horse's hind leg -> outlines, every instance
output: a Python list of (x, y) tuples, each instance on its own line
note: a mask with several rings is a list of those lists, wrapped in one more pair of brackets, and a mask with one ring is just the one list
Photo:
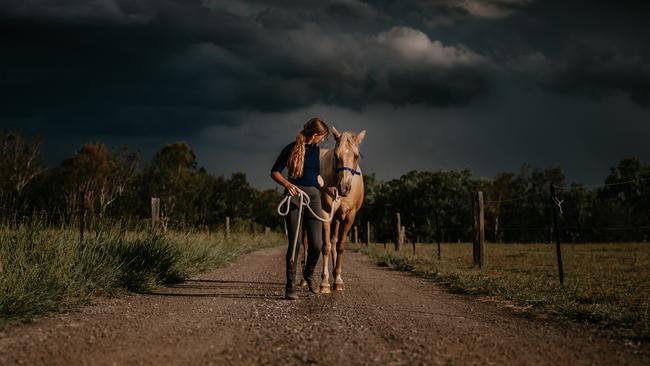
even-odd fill
[(329, 274), (329, 256), (332, 249), (332, 245), (330, 239), (330, 232), (331, 224), (328, 222), (323, 222), (323, 241), (322, 254), (323, 260), (322, 279), (320, 287), (320, 293), (330, 293)]

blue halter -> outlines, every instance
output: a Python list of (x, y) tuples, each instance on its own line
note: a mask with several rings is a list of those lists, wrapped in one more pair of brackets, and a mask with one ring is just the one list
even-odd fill
[[(343, 171), (347, 171), (351, 172), (353, 176), (357, 175), (361, 175), (361, 172), (356, 170), (355, 169), (343, 166), (336, 169), (335, 172), (336, 173)], [(361, 158), (363, 158), (363, 154), (359, 151), (359, 154)], [(337, 159), (336, 156), (333, 158)]]
[(341, 167), (336, 169), (336, 173), (337, 173), (341, 171), (347, 171), (351, 172), (353, 176), (356, 175), (361, 175), (361, 172), (348, 167)]

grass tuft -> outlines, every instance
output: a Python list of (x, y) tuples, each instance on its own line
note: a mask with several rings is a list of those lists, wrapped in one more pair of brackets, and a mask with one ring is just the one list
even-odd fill
[(47, 228), (37, 222), (15, 228), (0, 228), (0, 308), (0, 327), (14, 321), (26, 321), (39, 314), (67, 310), (88, 302), (95, 296), (111, 296), (128, 291), (145, 292), (162, 285), (178, 282), (203, 271), (221, 266), (250, 251), (285, 243), (281, 234), (257, 235), (233, 233), (228, 241), (221, 235), (210, 235), (198, 232), (183, 233), (169, 232), (165, 234), (149, 231), (128, 232), (118, 226), (106, 227), (97, 233), (88, 233), (81, 242), (77, 231)]

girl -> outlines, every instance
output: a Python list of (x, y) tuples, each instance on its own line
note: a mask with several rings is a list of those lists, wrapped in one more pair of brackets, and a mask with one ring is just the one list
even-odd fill
[[(307, 261), (303, 275), (311, 292), (316, 293), (312, 283), (312, 275), (319, 259), (322, 245), (322, 222), (315, 218), (307, 209), (303, 208), (303, 217), (299, 219), (302, 226), (299, 231), (298, 240), (295, 240), (296, 230), (298, 223), (298, 206), (300, 202), (299, 189), (307, 193), (310, 199), (310, 207), (316, 214), (321, 212), (320, 188), (324, 184), (320, 172), (320, 150), (318, 146), (330, 133), (326, 123), (319, 118), (315, 117), (306, 122), (303, 128), (296, 137), (296, 141), (289, 144), (282, 150), (271, 170), (271, 178), (286, 188), (285, 193), (291, 194), (289, 214), (285, 218), (288, 231), (288, 248), (286, 256), (286, 277), (285, 298), (294, 300), (298, 298), (294, 289), (295, 275), (295, 264), (291, 263), (292, 256), (294, 249), (292, 244), (296, 241), (295, 258), (299, 258), (299, 251), (302, 240), (303, 231), (306, 231), (308, 240)], [(282, 172), (286, 166), (288, 173), (288, 180), (283, 177)]]

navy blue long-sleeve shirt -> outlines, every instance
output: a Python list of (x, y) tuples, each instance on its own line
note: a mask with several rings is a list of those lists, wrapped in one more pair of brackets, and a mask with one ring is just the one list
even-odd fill
[[(317, 176), (320, 174), (320, 149), (317, 145), (307, 144), (305, 146), (305, 156), (302, 176), (297, 178), (289, 178), (288, 181), (293, 184), (297, 185), (319, 187)], [(270, 171), (275, 171), (282, 172), (286, 166), (292, 150), (296, 142), (293, 142), (284, 147)]]

